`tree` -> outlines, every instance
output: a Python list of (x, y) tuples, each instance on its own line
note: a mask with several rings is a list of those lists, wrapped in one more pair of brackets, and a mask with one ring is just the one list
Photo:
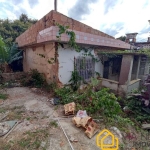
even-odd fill
[(7, 44), (5, 45), (12, 46), (15, 41), (16, 38), (25, 31), (33, 24), (37, 22), (37, 20), (36, 19), (32, 19), (28, 18), (29, 17), (25, 14), (20, 14), (22, 15), (18, 18), (20, 19), (13, 20), (13, 21), (8, 19), (2, 20), (4, 19), (0, 19), (0, 35), (3, 39), (3, 41)]
[(122, 41), (125, 41), (126, 40), (126, 36), (121, 36), (118, 38), (116, 38)]
[(19, 20), (25, 24), (25, 23), (29, 23), (34, 24), (38, 21), (36, 19), (32, 19), (28, 18), (29, 17), (25, 14), (21, 14), (19, 18)]
[(23, 53), (20, 49), (19, 51), (17, 44), (15, 42), (16, 38), (21, 34), (27, 30), (31, 25), (37, 22), (37, 20), (35, 19), (31, 19), (25, 14), (21, 14), (20, 18), (15, 20), (4, 19), (0, 19), (0, 65), (4, 66), (8, 65), (11, 66), (12, 70), (15, 71), (22, 71), (22, 63)]

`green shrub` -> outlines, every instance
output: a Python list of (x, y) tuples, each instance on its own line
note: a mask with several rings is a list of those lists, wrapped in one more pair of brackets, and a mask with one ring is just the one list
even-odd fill
[(8, 94), (6, 94), (0, 93), (0, 99), (6, 100), (8, 98)]
[(39, 70), (35, 69), (34, 69), (30, 70), (30, 71), (27, 77), (26, 75), (22, 80), (22, 84), (25, 86), (29, 86), (38, 87), (38, 88), (43, 86), (46, 82), (46, 81), (42, 74), (37, 71)]
[(131, 117), (135, 119), (137, 121), (141, 123), (146, 121), (146, 122), (150, 123), (150, 109), (148, 108), (144, 108), (144, 105), (142, 101), (141, 100), (141, 99), (131, 96), (132, 97), (129, 97), (127, 101), (127, 105), (130, 111), (131, 111), (130, 116)]
[(36, 69), (32, 69), (34, 70), (31, 70), (31, 75), (32, 81), (34, 86), (39, 87), (40, 87), (44, 84), (43, 83), (47, 82), (46, 81), (42, 74), (40, 74)]
[(55, 90), (55, 95), (60, 98), (60, 103), (62, 104), (66, 104), (70, 102), (75, 102), (76, 104), (76, 110), (86, 110), (89, 116), (95, 116), (99, 117), (99, 116), (103, 117), (105, 125), (108, 126), (116, 126), (122, 130), (124, 129), (125, 131), (128, 126), (129, 125), (133, 126), (135, 125), (133, 121), (128, 117), (127, 117), (125, 113), (123, 113), (122, 109), (119, 102), (120, 102), (120, 97), (117, 98), (114, 93), (110, 92), (110, 89), (106, 88), (100, 88), (102, 89), (98, 91), (94, 91), (93, 86), (93, 85), (94, 84), (88, 85), (84, 91), (84, 93), (82, 93), (79, 91), (73, 91), (73, 89), (68, 87), (65, 87), (58, 89)]
[(100, 91), (96, 92), (92, 90), (92, 86), (89, 86), (84, 93), (80, 94), (78, 92), (74, 92), (69, 88), (65, 87), (60, 89), (55, 90), (55, 95), (59, 97), (62, 104), (65, 104), (74, 101), (79, 106), (88, 111), (88, 113), (92, 114), (100, 112), (99, 113), (102, 115), (109, 117), (120, 114), (122, 111), (120, 106), (117, 100), (117, 97), (112, 93), (110, 93), (109, 89), (105, 88), (101, 89)]
[(55, 89), (55, 95), (61, 99), (61, 102), (59, 103), (64, 104), (68, 104), (66, 103), (72, 102), (72, 101), (71, 97), (70, 97), (73, 92), (71, 88), (67, 87), (62, 87), (64, 88), (59, 88)]
[[(93, 113), (100, 112), (101, 114), (106, 116), (109, 117), (113, 115), (119, 115), (117, 114), (121, 113), (121, 108), (118, 102), (117, 103), (117, 98), (114, 94), (109, 92), (109, 89), (105, 88), (101, 89), (100, 91), (96, 92), (92, 92), (91, 97), (91, 103), (89, 103), (89, 104), (86, 108), (86, 110), (90, 112), (91, 113)], [(90, 108), (89, 106), (90, 104)]]

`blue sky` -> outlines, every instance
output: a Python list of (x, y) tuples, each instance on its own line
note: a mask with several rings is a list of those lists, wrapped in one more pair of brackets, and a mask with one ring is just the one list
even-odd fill
[[(58, 0), (58, 11), (66, 15), (82, 22), (86, 24), (113, 36), (117, 38), (118, 37), (127, 33), (138, 32), (137, 39), (139, 41), (146, 41), (150, 31), (150, 25), (147, 20), (150, 20), (150, 0)], [(51, 10), (54, 8), (54, 0), (0, 0), (0, 19), (4, 19), (8, 18), (12, 20), (18, 18), (21, 13), (27, 14), (30, 18), (39, 19), (41, 18)]]

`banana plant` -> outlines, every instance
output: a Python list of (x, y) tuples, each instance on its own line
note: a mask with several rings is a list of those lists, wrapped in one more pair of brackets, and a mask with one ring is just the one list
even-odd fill
[(18, 47), (16, 43), (12, 43), (14, 44), (10, 47), (6, 46), (6, 45), (1, 37), (0, 38), (0, 65), (3, 64), (7, 64), (11, 66), (12, 66), (12, 63), (16, 61), (21, 60), (23, 58), (23, 54), (22, 50), (18, 49)]

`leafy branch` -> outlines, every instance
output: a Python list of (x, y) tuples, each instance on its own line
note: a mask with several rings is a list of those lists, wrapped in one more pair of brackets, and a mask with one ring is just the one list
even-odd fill
[(70, 37), (68, 44), (70, 47), (74, 49), (78, 52), (82, 51), (81, 50), (81, 48), (76, 44), (75, 39), (76, 41), (76, 36), (74, 32), (72, 31), (67, 30), (69, 29), (69, 26), (63, 26), (57, 23), (56, 24), (59, 28), (59, 35), (56, 36), (59, 41), (61, 40), (61, 35), (65, 33), (66, 34)]
[(69, 29), (69, 26), (64, 26), (57, 23), (55, 24), (58, 26), (59, 30), (59, 32), (57, 36), (56, 36), (59, 41), (61, 40), (61, 35), (63, 34), (67, 34), (70, 38), (68, 42), (68, 45), (72, 48), (76, 50), (74, 51), (81, 52), (81, 50), (85, 52), (83, 55), (85, 56), (89, 56), (93, 58), (91, 59), (96, 62), (98, 62), (101, 60), (96, 58), (95, 57), (91, 52), (92, 51), (88, 51), (91, 49), (87, 48), (78, 46), (75, 40), (76, 40), (76, 36), (74, 32), (72, 31), (67, 30)]
[[(56, 63), (55, 62), (55, 58), (51, 58), (46, 61), (50, 64)], [(43, 58), (45, 58), (47, 57), (43, 54), (36, 54)]]

